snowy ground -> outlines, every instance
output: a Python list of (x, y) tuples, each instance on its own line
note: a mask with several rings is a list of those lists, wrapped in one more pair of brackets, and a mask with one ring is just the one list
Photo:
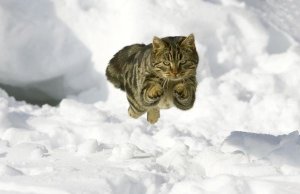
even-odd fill
[[(41, 102), (51, 99), (66, 98), (56, 107), (45, 105), (41, 107), (17, 101), (0, 89), (0, 194), (6, 194), (163, 194), (167, 193), (174, 194), (300, 194), (300, 188), (300, 45), (299, 40), (300, 2), (296, 0), (202, 0), (167, 0), (163, 1), (117, 0), (0, 0), (0, 82), (3, 88), (10, 87), (9, 93), (19, 92), (19, 97)], [(140, 42), (149, 43), (153, 36), (188, 35), (191, 31), (195, 34), (199, 54), (201, 58), (198, 74), (197, 100), (193, 109), (186, 112), (173, 109), (163, 111), (159, 122), (153, 126), (148, 124), (145, 117), (135, 120), (128, 117), (127, 112), (128, 104), (124, 93), (115, 89), (105, 81), (104, 72), (107, 63), (114, 53), (127, 44)]]

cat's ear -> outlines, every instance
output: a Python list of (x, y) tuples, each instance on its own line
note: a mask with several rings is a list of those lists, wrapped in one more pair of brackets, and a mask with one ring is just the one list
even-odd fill
[(194, 36), (195, 35), (191, 34), (185, 38), (181, 43), (181, 46), (192, 49), (195, 49), (195, 41)]
[(153, 46), (153, 50), (155, 53), (164, 49), (166, 45), (165, 46), (165, 42), (161, 39), (155, 36), (154, 36), (152, 44)]

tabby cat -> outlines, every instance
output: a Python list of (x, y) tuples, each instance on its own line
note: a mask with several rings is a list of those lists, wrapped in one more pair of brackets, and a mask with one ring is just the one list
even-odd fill
[(110, 61), (106, 71), (107, 79), (116, 87), (126, 92), (128, 101), (130, 105), (128, 111), (129, 115), (135, 119), (147, 112), (147, 120), (152, 124), (157, 122), (160, 116), (160, 109), (166, 109), (175, 105), (178, 109), (186, 110), (192, 108), (195, 100), (195, 93), (197, 85), (196, 78), (196, 70), (198, 62), (198, 56), (195, 45), (194, 35), (192, 34), (187, 37), (180, 36), (160, 38), (154, 36), (152, 44), (136, 44), (125, 47), (118, 52), (114, 56)]

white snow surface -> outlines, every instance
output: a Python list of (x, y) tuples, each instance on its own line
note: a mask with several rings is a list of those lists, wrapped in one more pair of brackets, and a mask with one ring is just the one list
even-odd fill
[[(63, 99), (57, 108), (47, 105), (40, 107), (16, 100), (1, 89), (0, 94), (0, 194), (122, 194), (217, 194), (300, 194), (300, 50), (299, 39), (300, 3), (296, 0), (187, 0), (147, 0), (0, 0), (0, 83), (27, 91), (33, 89), (40, 91), (44, 95), (38, 96), (30, 91), (27, 97), (42, 100), (47, 96)], [(162, 111), (160, 120), (154, 125), (147, 124), (145, 116), (135, 120), (127, 115), (128, 104), (124, 93), (114, 88), (104, 78), (105, 68), (110, 58), (122, 47), (135, 43), (150, 43), (154, 35), (158, 37), (184, 35), (194, 33), (200, 58), (197, 78), (199, 83), (195, 105), (190, 111), (181, 111), (174, 108)]]

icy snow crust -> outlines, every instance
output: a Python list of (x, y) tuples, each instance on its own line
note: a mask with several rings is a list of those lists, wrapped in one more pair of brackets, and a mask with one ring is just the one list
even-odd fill
[[(300, 50), (298, 28), (300, 4), (297, 0), (284, 1), (277, 0), (257, 1), (215, 0), (211, 1), (189, 0), (142, 1), (138, 0), (59, 0), (55, 1), (13, 0), (0, 0), (0, 82), (5, 85), (29, 89), (33, 88), (53, 97), (67, 97), (56, 108), (46, 105), (39, 107), (17, 101), (0, 90), (0, 193), (64, 194), (143, 194), (180, 194), (184, 193), (193, 194), (300, 194), (300, 137), (298, 131), (300, 127)], [(125, 94), (106, 83), (103, 76), (106, 65), (113, 54), (125, 45), (142, 42), (149, 43), (153, 36), (188, 35), (192, 31), (195, 35), (201, 60), (199, 65), (197, 99), (193, 109), (185, 112), (173, 109), (163, 111), (157, 125), (148, 125), (145, 117), (135, 120), (128, 117), (127, 112), (128, 105)], [(37, 100), (43, 100), (45, 96), (39, 96)]]

